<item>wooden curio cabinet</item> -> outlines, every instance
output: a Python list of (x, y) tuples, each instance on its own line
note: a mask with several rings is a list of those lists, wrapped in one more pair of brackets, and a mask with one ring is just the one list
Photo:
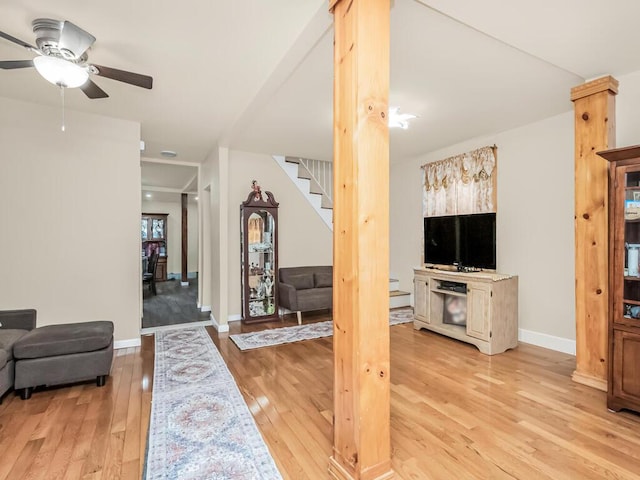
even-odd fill
[(240, 205), (241, 229), (241, 267), (242, 317), (244, 323), (253, 323), (266, 321), (278, 318), (278, 299), (277, 282), (278, 260), (278, 204), (270, 191), (263, 192), (254, 180), (252, 190), (245, 201)]
[(167, 281), (167, 226), (168, 214), (143, 213), (141, 219), (141, 236), (143, 260), (143, 265), (146, 265), (154, 250), (159, 255), (156, 270), (155, 281)]
[(607, 407), (612, 410), (630, 409), (640, 413), (640, 210), (640, 145), (601, 152), (597, 153), (609, 161), (609, 320), (609, 358)]

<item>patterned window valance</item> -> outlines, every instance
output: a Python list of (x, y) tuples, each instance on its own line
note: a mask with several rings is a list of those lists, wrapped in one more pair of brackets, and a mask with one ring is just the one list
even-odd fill
[(497, 167), (496, 146), (488, 146), (470, 152), (423, 165), (423, 213), (425, 217), (436, 216), (496, 212)]

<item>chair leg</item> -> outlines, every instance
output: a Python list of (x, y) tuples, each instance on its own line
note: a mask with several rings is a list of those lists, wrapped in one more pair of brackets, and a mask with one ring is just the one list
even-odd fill
[(298, 322), (298, 325), (300, 325), (302, 324), (302, 320), (301, 311), (296, 311), (297, 318)]

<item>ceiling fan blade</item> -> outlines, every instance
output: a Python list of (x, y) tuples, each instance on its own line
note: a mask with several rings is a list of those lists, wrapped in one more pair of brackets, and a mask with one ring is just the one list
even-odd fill
[(106, 98), (110, 96), (105, 92), (97, 85), (89, 79), (86, 83), (79, 87), (85, 94), (89, 98), (91, 99)]
[(34, 51), (38, 51), (35, 47), (6, 33), (1, 31), (0, 32), (0, 37), (4, 38), (9, 41), (28, 49)]
[(33, 67), (34, 65), (33, 60), (17, 60), (15, 61), (0, 61), (0, 69), (16, 69)]
[(153, 81), (152, 77), (135, 73), (102, 66), (93, 64), (92, 66), (97, 70), (96, 74), (101, 76), (144, 88), (151, 89), (152, 87)]
[(65, 50), (71, 53), (75, 59), (79, 58), (96, 40), (94, 36), (69, 21), (64, 21), (60, 33), (58, 44), (58, 48), (61, 50)]

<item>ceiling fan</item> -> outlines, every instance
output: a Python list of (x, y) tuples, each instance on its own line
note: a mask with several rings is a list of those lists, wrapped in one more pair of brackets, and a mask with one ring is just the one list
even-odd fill
[(38, 18), (31, 23), (36, 37), (37, 48), (0, 30), (0, 37), (25, 48), (38, 55), (31, 60), (0, 61), (0, 69), (14, 69), (34, 67), (46, 80), (62, 88), (80, 88), (89, 99), (105, 98), (109, 95), (89, 78), (90, 74), (101, 76), (151, 90), (153, 81), (152, 77), (95, 64), (88, 63), (88, 50), (96, 40), (94, 36), (69, 21), (62, 21), (45, 18)]

